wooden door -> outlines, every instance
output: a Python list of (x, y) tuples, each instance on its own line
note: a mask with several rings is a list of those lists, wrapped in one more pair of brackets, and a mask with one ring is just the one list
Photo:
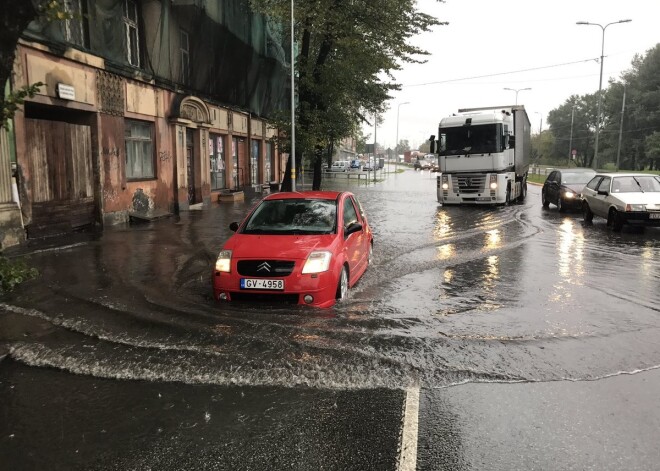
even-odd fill
[(91, 155), (91, 130), (89, 126), (54, 121), (26, 119), (26, 154), (29, 170), (29, 182), (32, 217), (28, 228), (28, 237), (38, 237), (68, 232), (94, 223), (93, 177)]

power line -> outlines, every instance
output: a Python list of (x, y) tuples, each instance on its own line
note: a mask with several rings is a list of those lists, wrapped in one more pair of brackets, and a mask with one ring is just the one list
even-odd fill
[(463, 81), (506, 75), (546, 69), (578, 64), (598, 60), (598, 58), (594, 58), (590, 59), (586, 59), (582, 60), (551, 65), (505, 72), (483, 75), (438, 81), (415, 84), (402, 85), (402, 87), (414, 87), (431, 85)]

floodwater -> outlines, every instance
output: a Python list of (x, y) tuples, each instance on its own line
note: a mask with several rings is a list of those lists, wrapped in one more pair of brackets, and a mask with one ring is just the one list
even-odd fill
[[(240, 219), (256, 200), (224, 204), (147, 224), (107, 228), (102, 234), (78, 234), (32, 246), (29, 261), (42, 274), (0, 301), (0, 346), (8, 356), (0, 362), (0, 394), (8, 394), (31, 367), (39, 367), (41, 379), (21, 388), (45, 403), (50, 391), (88, 403), (99, 411), (121, 404), (137, 404), (125, 414), (142, 420), (148, 408), (192, 408), (200, 423), (210, 422), (212, 414), (232, 414), (231, 406), (221, 412), (191, 406), (200, 389), (182, 391), (176, 383), (202, 388), (229, 387), (224, 396), (244, 398), (243, 386), (265, 387), (251, 402), (259, 404), (272, 388), (295, 388), (328, 415), (341, 403), (366, 412), (371, 390), (395, 404), (401, 392), (412, 387), (430, 391), (425, 402), (431, 403), (435, 391), (468, 383), (509, 384), (596, 381), (660, 369), (660, 229), (634, 230), (612, 233), (601, 219), (584, 226), (580, 214), (541, 208), (539, 187), (530, 186), (526, 202), (503, 207), (443, 207), (436, 202), (436, 174), (407, 170), (377, 183), (336, 178), (324, 182), (325, 189), (348, 189), (358, 196), (375, 232), (374, 261), (346, 301), (330, 309), (218, 303), (211, 298), (211, 271), (219, 248), (230, 234), (229, 223)], [(264, 414), (285, 420), (297, 406), (281, 406), (288, 401), (278, 396)], [(362, 435), (356, 432), (340, 441), (348, 459), (355, 459)], [(164, 387), (135, 389), (104, 380), (141, 380)], [(383, 426), (382, 419), (365, 412), (364, 428)], [(386, 469), (390, 454), (378, 453), (383, 462), (353, 469)], [(230, 446), (225, 451), (248, 462), (257, 458)], [(286, 428), (284, 423), (268, 439), (276, 444)], [(142, 394), (152, 398), (150, 405), (138, 411)], [(297, 445), (314, 450), (326, 439)], [(176, 421), (185, 429), (189, 415), (185, 411)], [(205, 400), (213, 404), (216, 390), (208, 389)], [(396, 440), (384, 444), (382, 449), (396, 449)], [(332, 440), (338, 440), (336, 430), (325, 430)], [(137, 434), (159, 433), (138, 428)], [(49, 389), (40, 391), (38, 384), (49, 384)], [(22, 411), (4, 415), (15, 419)], [(80, 393), (90, 388), (99, 394)]]
[(660, 289), (660, 243), (658, 228), (612, 234), (601, 220), (584, 227), (580, 215), (541, 208), (538, 188), (531, 186), (526, 203), (497, 208), (445, 207), (436, 204), (434, 173), (406, 170), (377, 184), (334, 179), (326, 183), (328, 188), (348, 188), (358, 196), (375, 231), (375, 261), (344, 304), (325, 310), (304, 307), (256, 306), (215, 302), (211, 296), (211, 268), (220, 245), (230, 235), (229, 222), (240, 219), (253, 202), (235, 203), (143, 225), (109, 229), (97, 236), (77, 235), (60, 248), (34, 250), (29, 262), (41, 270), (41, 277), (20, 287), (1, 307), (11, 314), (44, 320), (58, 332), (41, 340), (12, 342), (10, 357), (29, 365), (48, 366), (97, 377), (177, 381), (188, 383), (316, 387), (345, 389), (370, 388), (442, 387), (467, 381), (537, 381), (593, 379), (660, 366)]

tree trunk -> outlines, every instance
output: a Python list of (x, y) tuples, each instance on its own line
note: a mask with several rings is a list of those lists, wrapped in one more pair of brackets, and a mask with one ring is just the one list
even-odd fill
[(4, 87), (11, 75), (17, 47), (18, 40), (31, 21), (38, 17), (38, 13), (33, 4), (32, 0), (27, 0), (13, 1), (3, 0), (3, 4), (0, 10), (0, 109), (4, 113), (5, 104)]

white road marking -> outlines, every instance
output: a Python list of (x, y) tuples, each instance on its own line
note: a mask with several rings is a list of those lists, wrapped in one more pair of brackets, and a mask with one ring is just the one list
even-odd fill
[(407, 390), (401, 437), (400, 455), (399, 460), (398, 471), (413, 471), (416, 469), (418, 434), (419, 392), (419, 388), (411, 388)]

